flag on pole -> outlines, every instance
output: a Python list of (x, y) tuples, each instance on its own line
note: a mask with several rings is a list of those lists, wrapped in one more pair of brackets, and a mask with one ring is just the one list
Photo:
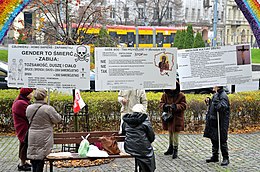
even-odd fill
[(85, 102), (83, 100), (80, 95), (80, 91), (77, 89), (75, 89), (75, 96), (73, 108), (74, 113), (76, 113), (80, 111), (80, 109), (81, 109), (85, 106)]

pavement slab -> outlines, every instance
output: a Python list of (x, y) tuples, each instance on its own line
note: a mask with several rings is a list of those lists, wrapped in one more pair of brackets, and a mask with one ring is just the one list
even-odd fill
[[(260, 131), (255, 133), (245, 134), (229, 134), (229, 138), (228, 142), (230, 158), (230, 164), (226, 167), (222, 167), (217, 163), (205, 163), (205, 159), (211, 157), (211, 143), (209, 139), (203, 137), (202, 134), (180, 134), (179, 157), (173, 160), (170, 156), (166, 156), (162, 153), (168, 148), (168, 135), (165, 134), (157, 135), (153, 145), (155, 151), (156, 161), (156, 172), (228, 172), (260, 172)], [(0, 172), (11, 172), (18, 171), (17, 166), (19, 162), (18, 153), (18, 145), (19, 145), (17, 137), (11, 136), (0, 136)], [(96, 166), (88, 167), (66, 168), (58, 168), (54, 167), (54, 172), (134, 172), (134, 158), (129, 158), (127, 159), (116, 159), (109, 163)], [(44, 171), (49, 171), (49, 166), (45, 164)]]

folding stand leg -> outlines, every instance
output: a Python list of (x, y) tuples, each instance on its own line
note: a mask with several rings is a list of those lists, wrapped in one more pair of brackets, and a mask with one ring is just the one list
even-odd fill
[(137, 161), (135, 157), (135, 172), (138, 172), (137, 166), (138, 168), (137, 164)]
[(50, 165), (50, 172), (53, 172), (53, 161), (49, 161)]

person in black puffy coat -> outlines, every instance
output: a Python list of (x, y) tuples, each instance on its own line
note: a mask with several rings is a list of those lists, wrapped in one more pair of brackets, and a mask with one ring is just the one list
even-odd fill
[(154, 172), (156, 168), (155, 161), (155, 157), (152, 145), (150, 144), (154, 141), (155, 137), (154, 131), (153, 131), (151, 123), (148, 118), (148, 116), (145, 111), (145, 107), (141, 104), (136, 104), (132, 109), (133, 113), (129, 113), (125, 114), (123, 118), (122, 133), (126, 135), (124, 146), (125, 151), (135, 157), (137, 164), (139, 167), (140, 171), (147, 172)]
[(228, 136), (229, 119), (230, 113), (230, 106), (228, 97), (222, 86), (218, 86), (220, 87), (214, 87), (215, 92), (217, 92), (213, 95), (212, 99), (208, 98), (205, 101), (209, 108), (206, 117), (206, 125), (204, 133), (204, 137), (210, 138), (212, 143), (212, 156), (211, 158), (206, 160), (207, 163), (212, 162), (217, 162), (219, 161), (218, 154), (219, 150), (218, 135), (218, 128), (217, 113), (219, 113), (220, 129), (220, 135), (221, 151), (223, 158), (222, 164), (220, 165), (225, 166), (229, 164), (229, 158), (227, 142)]

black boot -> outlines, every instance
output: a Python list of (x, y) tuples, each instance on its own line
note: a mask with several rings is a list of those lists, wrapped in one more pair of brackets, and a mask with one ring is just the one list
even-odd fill
[(172, 158), (175, 159), (178, 157), (178, 146), (174, 146)]
[(174, 145), (170, 144), (167, 151), (163, 154), (166, 155), (172, 155), (173, 153), (173, 146)]
[(227, 166), (229, 163), (229, 158), (225, 157), (223, 157), (223, 161), (221, 162), (221, 166)]
[(227, 166), (229, 163), (229, 158), (228, 149), (227, 142), (223, 142), (225, 143), (221, 143), (221, 150), (223, 158), (223, 160), (221, 164), (221, 166)]
[(206, 163), (214, 162), (218, 162), (219, 161), (218, 154), (218, 148), (212, 147), (212, 157), (208, 159), (206, 159)]

